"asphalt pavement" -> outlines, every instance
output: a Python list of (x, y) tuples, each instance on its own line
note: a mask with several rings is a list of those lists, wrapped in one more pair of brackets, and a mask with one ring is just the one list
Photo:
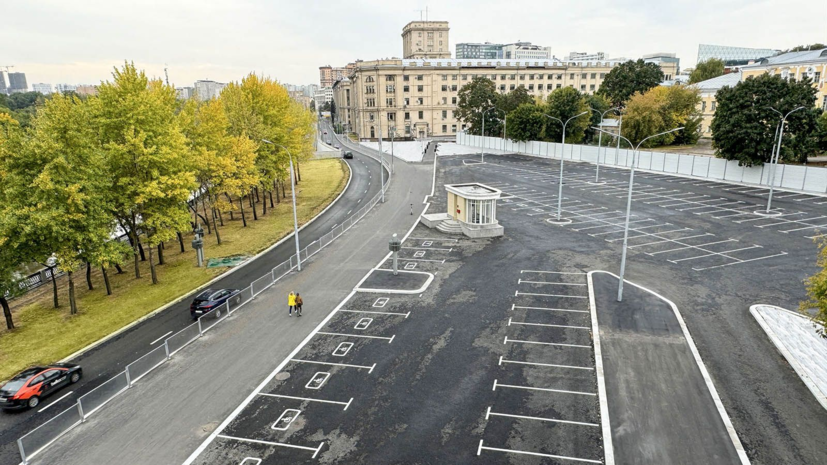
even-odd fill
[[(54, 415), (70, 406), (80, 397), (123, 370), (127, 365), (163, 343), (163, 338), (191, 324), (189, 305), (193, 293), (185, 296), (176, 304), (70, 361), (83, 367), (84, 377), (79, 383), (43, 402), (38, 409), (0, 413), (0, 464), (18, 464), (20, 458), (15, 440), (48, 420)], [(369, 200), (378, 193), (380, 186), (379, 164), (371, 157), (355, 152), (354, 159), (346, 160), (352, 172), (351, 183), (338, 201), (306, 227), (299, 232), (301, 248), (318, 239), (360, 209)], [(276, 265), (286, 260), (296, 252), (294, 240), (285, 240), (281, 244), (258, 257), (212, 284), (211, 288), (244, 288), (251, 282), (267, 273)], [(214, 240), (213, 236), (205, 236), (206, 241)]]

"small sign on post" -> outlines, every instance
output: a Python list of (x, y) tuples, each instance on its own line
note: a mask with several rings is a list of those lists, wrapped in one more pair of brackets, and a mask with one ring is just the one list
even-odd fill
[(401, 242), (398, 238), (397, 234), (393, 234), (392, 238), (389, 241), (389, 249), (393, 254), (393, 274), (398, 276), (398, 269), (397, 264), (398, 252), (401, 248)]

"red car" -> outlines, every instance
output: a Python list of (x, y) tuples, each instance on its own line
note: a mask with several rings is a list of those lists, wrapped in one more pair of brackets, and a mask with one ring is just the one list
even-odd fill
[(79, 366), (72, 364), (56, 364), (51, 366), (41, 367), (34, 367), (23, 371), (0, 388), (0, 408), (5, 409), (28, 408), (34, 408), (38, 406), (42, 398), (50, 395), (68, 385), (78, 382), (82, 376), (82, 370)]

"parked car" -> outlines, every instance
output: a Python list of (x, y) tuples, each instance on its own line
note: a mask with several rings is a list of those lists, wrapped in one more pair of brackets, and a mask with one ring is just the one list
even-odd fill
[(241, 302), (240, 290), (234, 289), (207, 289), (195, 297), (190, 307), (190, 312), (193, 319), (197, 319), (219, 307), (229, 301), (236, 305)]
[(337, 149), (341, 149), (341, 148), (338, 144), (334, 144), (334, 148)]
[(68, 385), (78, 382), (82, 376), (82, 370), (80, 366), (72, 364), (56, 364), (50, 366), (30, 368), (21, 372), (0, 388), (0, 408), (5, 409), (36, 408), (41, 400)]
[(328, 134), (327, 131), (323, 131), (323, 134), (326, 135)]
[(346, 159), (353, 159), (353, 153), (350, 151), (344, 151), (343, 154), (343, 158)]

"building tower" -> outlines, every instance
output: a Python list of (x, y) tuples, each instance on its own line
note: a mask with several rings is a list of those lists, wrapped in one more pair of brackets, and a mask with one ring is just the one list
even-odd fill
[(412, 21), (405, 26), (402, 33), (403, 43), (403, 59), (451, 59), (451, 54), (449, 44), (449, 26), (447, 21)]

